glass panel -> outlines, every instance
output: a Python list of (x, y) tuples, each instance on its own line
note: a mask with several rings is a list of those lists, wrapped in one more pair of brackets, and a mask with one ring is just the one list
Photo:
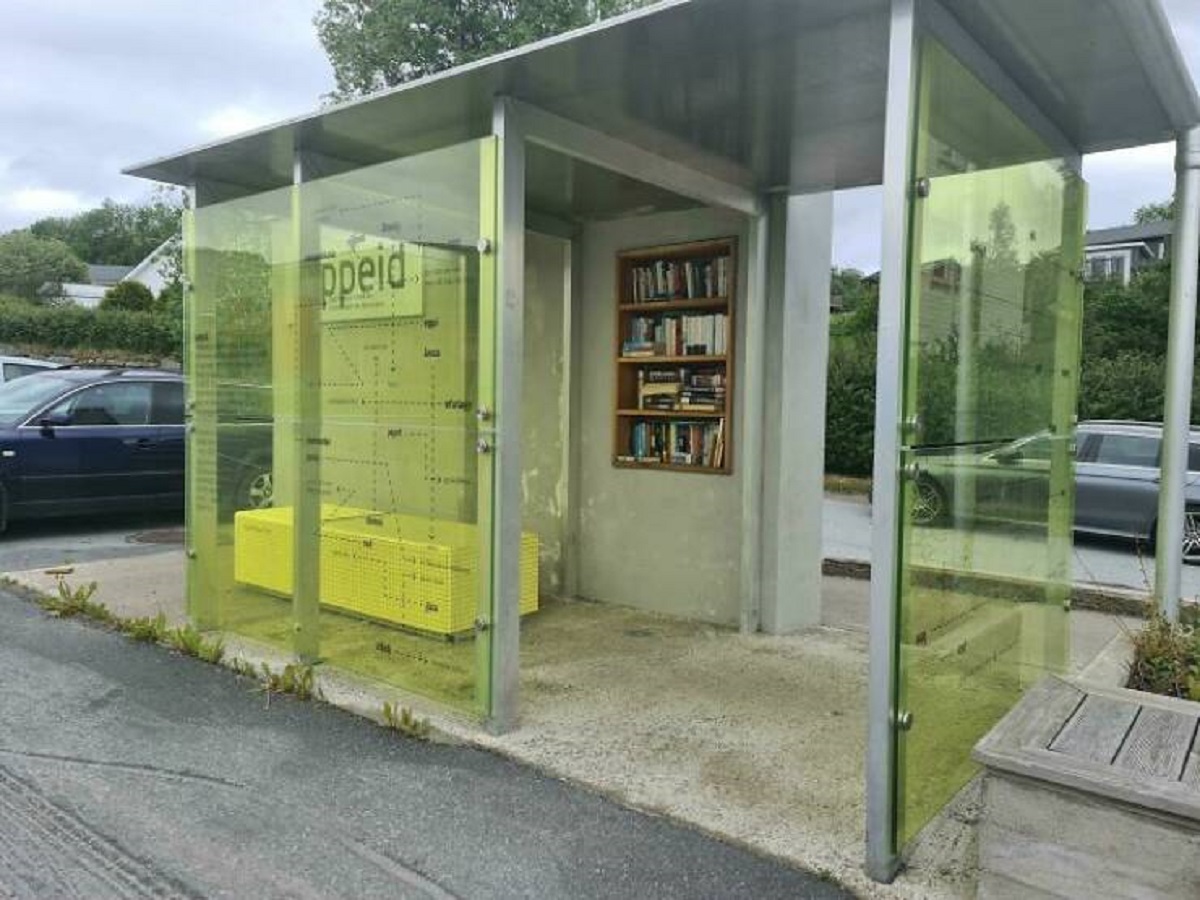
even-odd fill
[(195, 215), (189, 373), (194, 406), (190, 517), (215, 520), (211, 547), (195, 547), (205, 576), (191, 580), (191, 613), (211, 624), (482, 715), (487, 709), (488, 640), (475, 640), (474, 622), (490, 605), (490, 580), (480, 572), (480, 558), (490, 555), (490, 455), (476, 453), (481, 434), (474, 410), (490, 399), (491, 369), (481, 364), (480, 340), (491, 341), (483, 285), (492, 282), (493, 255), (479, 252), (480, 238), (494, 239), (495, 152), (490, 138), (200, 210)]
[(929, 190), (913, 200), (902, 450), (904, 513), (900, 541), (900, 670), (898, 706), (910, 728), (898, 731), (899, 841), (906, 842), (972, 777), (971, 748), (1039, 676), (1062, 669), (1067, 657), (1066, 616), (1073, 494), (1074, 417), (1080, 328), (1083, 184), (1005, 105), (943, 47), (927, 39), (921, 49), (915, 178), (928, 178)]

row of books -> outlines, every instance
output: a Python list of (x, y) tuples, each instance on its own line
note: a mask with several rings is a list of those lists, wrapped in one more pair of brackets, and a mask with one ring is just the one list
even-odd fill
[(724, 355), (727, 350), (727, 315), (723, 313), (701, 315), (680, 315), (634, 316), (629, 319), (627, 332), (622, 344), (622, 355), (626, 357), (702, 355)]
[(707, 259), (677, 260), (672, 261), (660, 260), (631, 268), (629, 274), (628, 295), (631, 303), (659, 302), (680, 299), (724, 298), (729, 296), (730, 256)]
[(647, 369), (638, 372), (638, 409), (674, 411), (724, 412), (726, 396), (726, 378), (724, 372), (716, 368), (696, 369)]
[(629, 454), (617, 457), (620, 461), (714, 468), (723, 468), (725, 456), (725, 431), (723, 419), (697, 422), (679, 421), (645, 421), (637, 423), (631, 428)]

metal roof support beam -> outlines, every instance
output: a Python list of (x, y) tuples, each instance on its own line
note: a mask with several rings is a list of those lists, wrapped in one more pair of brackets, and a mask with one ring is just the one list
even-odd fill
[(748, 216), (757, 216), (761, 210), (761, 203), (751, 183), (737, 184), (728, 182), (686, 166), (638, 146), (523, 102), (509, 99), (509, 107), (517, 116), (527, 141), (600, 167), (701, 202), (709, 206), (733, 210)]
[(1169, 315), (1169, 329), (1161, 477), (1157, 531), (1155, 593), (1160, 610), (1171, 621), (1178, 621), (1184, 540), (1198, 535), (1187, 518), (1185, 488), (1188, 476), (1188, 459), (1194, 359), (1198, 275), (1196, 261), (1200, 256), (1200, 128), (1195, 128), (1180, 135), (1178, 140), (1175, 230)]

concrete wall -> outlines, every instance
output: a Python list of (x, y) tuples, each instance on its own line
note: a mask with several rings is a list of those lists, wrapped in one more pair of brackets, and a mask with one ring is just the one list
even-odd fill
[(539, 592), (544, 596), (556, 596), (561, 592), (563, 576), (564, 510), (566, 487), (564, 455), (567, 394), (565, 377), (564, 328), (566, 324), (566, 267), (571, 249), (566, 241), (530, 233), (526, 236), (525, 273), (524, 357), (522, 395), (523, 467), (522, 477), (523, 529), (534, 531), (539, 537)]
[(743, 339), (741, 320), (746, 288), (746, 229), (743, 217), (710, 209), (625, 219), (589, 225), (582, 235), (582, 289), (574, 300), (573, 315), (578, 317), (578, 418), (574, 439), (579, 441), (577, 569), (580, 597), (727, 624), (737, 624), (740, 610), (739, 569), (741, 538), (742, 449), (736, 442), (742, 410), (738, 404), (738, 371), (733, 372), (734, 421), (727, 422), (733, 471), (729, 476), (618, 469), (613, 467), (616, 334), (615, 254), (621, 250), (727, 236), (738, 237), (738, 306), (734, 319), (737, 368), (741, 369)]

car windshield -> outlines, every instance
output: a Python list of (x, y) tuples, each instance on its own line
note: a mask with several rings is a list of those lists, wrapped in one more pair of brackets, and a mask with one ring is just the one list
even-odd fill
[(50, 375), (34, 374), (0, 386), (0, 425), (9, 426), (20, 424), (30, 415), (68, 389), (73, 382)]

